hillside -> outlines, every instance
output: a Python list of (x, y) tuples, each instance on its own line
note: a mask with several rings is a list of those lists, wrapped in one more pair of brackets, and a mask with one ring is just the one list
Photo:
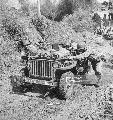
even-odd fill
[[(47, 15), (49, 10), (47, 12), (43, 11), (43, 14), (47, 14), (38, 18), (36, 13), (33, 16), (27, 15), (21, 11), (13, 9), (9, 9), (4, 5), (5, 7), (1, 6), (5, 9), (0, 10), (0, 120), (112, 120), (113, 116), (113, 67), (112, 63), (113, 49), (108, 43), (105, 39), (94, 34), (93, 28), (95, 24), (91, 18), (91, 11), (85, 10), (80, 8), (78, 11), (74, 10), (73, 14), (65, 16), (60, 22), (56, 21), (52, 19), (48, 19)], [(20, 70), (26, 65), (21, 62), (21, 51), (25, 48), (23, 47), (29, 45), (34, 45), (38, 50), (39, 42), (43, 40), (45, 44), (62, 43), (70, 43), (74, 42), (78, 43), (85, 40), (87, 46), (89, 46), (93, 49), (97, 50), (97, 53), (102, 52), (105, 56), (107, 62), (103, 62), (101, 67), (102, 71), (102, 76), (99, 83), (99, 86), (91, 85), (85, 85), (83, 86), (79, 84), (73, 84), (73, 88), (70, 90), (71, 94), (69, 99), (63, 100), (57, 96), (56, 90), (51, 91), (48, 96), (44, 97), (44, 94), (48, 91), (49, 93), (50, 88), (46, 86), (34, 84), (33, 90), (29, 90), (24, 93), (20, 91), (20, 92), (13, 94), (10, 76), (13, 75), (20, 75)], [(87, 79), (89, 79), (94, 83), (98, 82), (93, 70), (93, 72), (91, 75), (87, 76)]]

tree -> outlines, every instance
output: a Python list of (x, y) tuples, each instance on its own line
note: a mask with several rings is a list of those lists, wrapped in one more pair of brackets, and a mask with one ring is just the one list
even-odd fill
[(46, 0), (45, 2), (41, 7), (41, 14), (45, 16), (45, 17), (49, 19), (54, 20), (56, 13), (55, 15), (56, 11), (57, 5), (55, 5), (55, 4), (50, 1), (52, 0)]
[(57, 21), (61, 21), (66, 14), (68, 14), (69, 15), (73, 13), (73, 8), (72, 1), (68, 0), (62, 0), (60, 4), (59, 4), (56, 12), (56, 16), (54, 20)]
[(36, 1), (28, 0), (19, 0), (19, 1), (21, 4), (21, 8), (23, 12), (24, 13), (31, 17), (35, 15), (36, 13), (38, 17), (41, 16), (41, 12), (40, 8), (41, 4), (40, 6), (40, 0), (34, 0)]
[(41, 15), (40, 3), (40, 0), (37, 0), (38, 8), (38, 12), (37, 10), (38, 16), (39, 18)]

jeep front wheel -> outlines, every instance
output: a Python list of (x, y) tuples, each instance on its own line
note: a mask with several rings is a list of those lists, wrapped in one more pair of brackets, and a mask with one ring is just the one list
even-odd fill
[(73, 73), (69, 71), (70, 72), (63, 73), (61, 76), (59, 83), (59, 91), (61, 95), (64, 95), (62, 96), (66, 98), (66, 99), (70, 97), (73, 91), (74, 79), (74, 74)]

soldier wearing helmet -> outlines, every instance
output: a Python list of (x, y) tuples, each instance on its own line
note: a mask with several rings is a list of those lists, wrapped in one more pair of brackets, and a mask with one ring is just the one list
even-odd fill
[(85, 42), (81, 42), (77, 44), (77, 48), (76, 53), (78, 55), (84, 53), (86, 50), (86, 46)]
[(71, 45), (71, 52), (73, 56), (74, 56), (84, 53), (86, 50), (86, 46), (85, 42), (78, 42), (80, 43), (73, 42)]

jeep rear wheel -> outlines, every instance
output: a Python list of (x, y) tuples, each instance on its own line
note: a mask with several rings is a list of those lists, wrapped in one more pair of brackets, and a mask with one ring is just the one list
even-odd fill
[(70, 97), (73, 91), (74, 79), (74, 74), (73, 73), (69, 71), (70, 72), (63, 73), (60, 79), (59, 84), (60, 95), (64, 95), (62, 96), (66, 98), (66, 99)]

